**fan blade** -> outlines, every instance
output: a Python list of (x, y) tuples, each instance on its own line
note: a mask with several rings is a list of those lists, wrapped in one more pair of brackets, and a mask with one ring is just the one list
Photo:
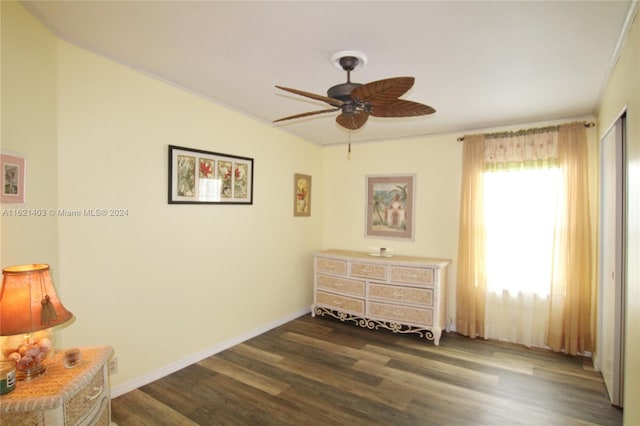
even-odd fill
[(425, 115), (431, 114), (435, 112), (435, 109), (427, 105), (406, 100), (394, 100), (396, 101), (386, 104), (373, 106), (371, 109), (370, 114), (376, 117), (405, 117)]
[(367, 122), (369, 115), (367, 112), (358, 110), (353, 113), (342, 113), (336, 117), (336, 122), (341, 126), (348, 129), (352, 130), (356, 130), (360, 128)]
[(341, 100), (311, 93), (295, 89), (280, 86), (276, 85), (275, 87), (279, 88), (279, 89), (310, 98), (328, 103), (328, 104), (336, 107), (340, 107), (344, 104)]
[(291, 116), (286, 117), (275, 120), (272, 122), (278, 122), (286, 120), (304, 117), (319, 114), (333, 112), (340, 110), (339, 106), (338, 108), (335, 108), (323, 110), (314, 111), (298, 114)]
[(382, 105), (395, 101), (412, 87), (415, 79), (412, 77), (396, 77), (367, 83), (352, 90), (350, 96), (355, 100), (367, 102), (373, 106)]

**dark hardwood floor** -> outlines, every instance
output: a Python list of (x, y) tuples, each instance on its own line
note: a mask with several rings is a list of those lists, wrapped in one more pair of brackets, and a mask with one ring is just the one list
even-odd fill
[(409, 425), (622, 425), (622, 412), (609, 404), (601, 375), (593, 370), (591, 360), (498, 342), (468, 339), (454, 334), (445, 334), (438, 347), (415, 335), (400, 335), (385, 331), (372, 331), (331, 319), (304, 316), (157, 381), (114, 399), (112, 403), (112, 418), (119, 426), (140, 425)]

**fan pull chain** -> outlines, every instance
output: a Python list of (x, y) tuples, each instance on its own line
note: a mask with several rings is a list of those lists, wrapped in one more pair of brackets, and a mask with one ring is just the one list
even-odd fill
[(352, 132), (348, 131), (348, 155), (347, 159), (350, 160), (351, 160), (351, 145), (350, 141), (351, 137), (351, 133)]

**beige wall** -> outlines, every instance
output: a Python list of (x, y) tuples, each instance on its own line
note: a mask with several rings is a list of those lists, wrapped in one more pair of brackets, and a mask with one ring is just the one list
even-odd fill
[(640, 186), (640, 23), (636, 17), (606, 90), (598, 114), (601, 132), (605, 132), (626, 107), (627, 117), (627, 203), (627, 250), (626, 265), (627, 281), (626, 296), (625, 377), (625, 392), (624, 425), (640, 425), (640, 407), (637, 403), (640, 392), (640, 363), (637, 355), (640, 351)]
[[(461, 146), (454, 134), (354, 145), (349, 161), (345, 144), (321, 148), (94, 55), (56, 39), (16, 2), (2, 2), (2, 148), (27, 155), (29, 168), (28, 207), (66, 209), (120, 208), (129, 211), (126, 217), (82, 217), (2, 218), (2, 266), (39, 261), (51, 263), (56, 273), (56, 285), (66, 306), (77, 316), (75, 322), (58, 332), (61, 346), (111, 344), (119, 357), (119, 373), (111, 377), (113, 387), (124, 387), (190, 357), (308, 308), (311, 301), (311, 254), (315, 249), (335, 247), (363, 250), (384, 245), (402, 253), (453, 259), (447, 287), (451, 296), (455, 290)], [(598, 118), (601, 130), (624, 106), (628, 105), (630, 196), (627, 395), (636, 395), (640, 376), (638, 364), (631, 364), (638, 349), (640, 305), (638, 259), (640, 252), (640, 128), (638, 73), (639, 37), (636, 23), (605, 95)], [(255, 158), (254, 206), (180, 206), (166, 204), (167, 147), (169, 143)], [(364, 237), (365, 175), (415, 173), (416, 179), (415, 241), (372, 239)], [(295, 172), (313, 175), (313, 210), (311, 218), (292, 217), (292, 180)], [(626, 424), (638, 423), (638, 408), (629, 403), (625, 411)], [(449, 317), (455, 317), (453, 297), (449, 301)]]
[[(347, 145), (325, 146), (324, 155), (325, 203), (323, 207), (325, 216), (324, 243), (325, 248), (340, 248), (367, 251), (371, 247), (387, 247), (397, 253), (451, 259), (457, 258), (458, 219), (462, 144), (455, 140), (461, 134), (430, 137), (420, 137), (402, 140), (357, 144), (352, 146), (351, 160), (347, 160)], [(415, 213), (414, 240), (365, 238), (366, 176), (382, 174), (415, 174)], [(454, 261), (449, 268), (449, 316), (455, 318), (454, 302), (456, 265)]]
[[(37, 228), (46, 222), (40, 219), (3, 221), (3, 227), (11, 229), (2, 236), (3, 263), (45, 261), (55, 264), (58, 275), (55, 283), (65, 306), (76, 315), (75, 321), (57, 332), (60, 347), (112, 344), (119, 359), (119, 373), (111, 377), (112, 386), (118, 388), (154, 374), (180, 362), (270, 324), (308, 310), (311, 303), (312, 252), (322, 247), (322, 209), (313, 210), (311, 217), (293, 217), (293, 177), (296, 172), (313, 176), (312, 205), (322, 206), (323, 185), (321, 148), (68, 44), (52, 38), (20, 5), (3, 2), (3, 29), (3, 63), (4, 89), (19, 83), (24, 90), (3, 91), (3, 128), (12, 149), (27, 155), (31, 170), (46, 169), (29, 177), (30, 206), (61, 209), (127, 209), (127, 217), (47, 217), (46, 245), (36, 245)], [(254, 158), (254, 205), (167, 205), (167, 152), (170, 144)], [(5, 51), (4, 40), (16, 48)], [(35, 115), (32, 106), (44, 109)]]
[[(27, 156), (27, 175), (26, 204), (2, 204), (3, 209), (21, 208), (26, 214), (34, 209), (55, 208), (57, 200), (56, 89), (56, 38), (17, 2), (2, 2), (2, 35), (1, 44), (2, 66), (2, 101), (0, 150)], [(51, 265), (53, 274), (57, 276), (58, 257), (57, 252), (58, 241), (57, 222), (55, 216), (9, 216), (1, 216), (1, 235), (0, 262), (2, 267), (27, 263), (47, 263)]]

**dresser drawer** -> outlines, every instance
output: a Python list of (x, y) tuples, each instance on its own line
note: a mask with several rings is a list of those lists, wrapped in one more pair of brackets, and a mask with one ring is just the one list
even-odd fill
[(32, 411), (30, 412), (22, 412), (0, 413), (0, 424), (5, 424), (15, 426), (40, 426), (45, 425), (45, 411)]
[(319, 289), (338, 292), (346, 295), (350, 295), (360, 297), (365, 297), (365, 283), (362, 281), (353, 280), (321, 274), (317, 274), (317, 284)]
[(111, 423), (110, 412), (110, 398), (105, 396), (100, 404), (96, 413), (91, 417), (86, 420), (86, 425), (97, 426), (112, 426), (115, 424)]
[(376, 279), (381, 280), (386, 280), (387, 270), (386, 266), (373, 264), (365, 263), (352, 262), (351, 267), (351, 275), (353, 276)]
[(433, 285), (434, 281), (434, 273), (433, 269), (427, 268), (401, 267), (399, 266), (392, 266), (390, 273), (390, 280), (395, 282), (419, 284), (422, 285)]
[(339, 260), (327, 258), (319, 257), (316, 260), (316, 268), (317, 272), (323, 272), (335, 274), (340, 275), (347, 275), (347, 262), (343, 260)]
[(389, 301), (423, 305), (428, 306), (433, 306), (433, 290), (429, 289), (399, 286), (395, 285), (388, 285), (369, 283), (368, 286), (368, 297), (374, 299), (380, 299)]
[(106, 393), (104, 378), (104, 371), (101, 369), (94, 375), (89, 384), (85, 386), (74, 396), (65, 403), (65, 417), (70, 424), (78, 424), (94, 416), (99, 403), (102, 402), (103, 398)]
[(421, 308), (393, 305), (391, 304), (368, 301), (367, 306), (367, 315), (371, 317), (375, 317), (380, 319), (402, 323), (419, 324), (417, 325), (431, 326), (433, 322), (433, 311), (428, 308)]
[(324, 306), (333, 309), (345, 312), (350, 312), (357, 315), (364, 315), (364, 300), (362, 299), (351, 298), (321, 291), (317, 291), (316, 296), (316, 304)]

